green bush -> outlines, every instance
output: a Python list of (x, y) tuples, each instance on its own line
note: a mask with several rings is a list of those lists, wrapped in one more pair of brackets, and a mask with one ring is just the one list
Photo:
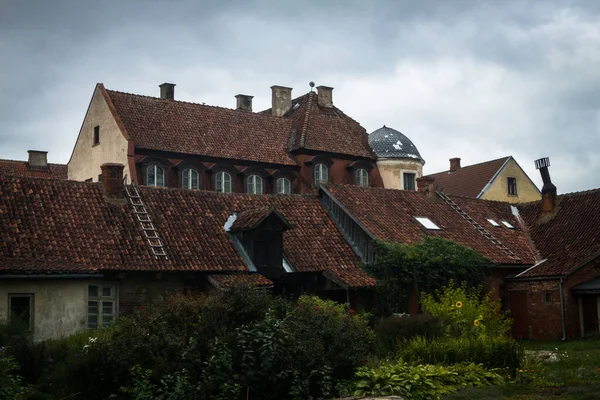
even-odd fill
[(462, 337), (456, 338), (448, 337), (432, 339), (428, 339), (421, 337), (417, 337), (401, 345), (398, 355), (402, 360), (415, 364), (439, 364), (450, 365), (460, 363), (472, 363), (481, 364), (488, 368), (509, 368), (513, 373), (521, 364), (523, 352), (520, 345), (515, 341), (509, 338), (497, 337), (484, 337), (470, 338)]
[(374, 329), (376, 336), (376, 355), (383, 358), (396, 355), (401, 343), (409, 340), (417, 336), (422, 336), (426, 338), (435, 338), (443, 336), (446, 330), (446, 320), (440, 317), (428, 315), (406, 316), (397, 316), (393, 315), (377, 322)]
[(0, 400), (14, 400), (23, 398), (23, 396), (27, 394), (28, 388), (22, 377), (18, 375), (19, 369), (18, 364), (14, 358), (6, 354), (6, 348), (0, 346)]
[(508, 336), (512, 322), (507, 313), (502, 312), (500, 299), (494, 299), (482, 293), (482, 287), (470, 288), (463, 284), (458, 286), (451, 280), (448, 285), (432, 294), (423, 293), (421, 300), (424, 312), (431, 315), (442, 317), (448, 320), (448, 334), (452, 336), (464, 336), (473, 337), (482, 336), (503, 337)]
[(400, 396), (406, 399), (426, 400), (433, 399), (440, 399), (442, 395), (452, 393), (463, 387), (495, 385), (501, 384), (504, 380), (502, 376), (475, 364), (462, 364), (450, 366), (432, 365), (419, 365), (415, 366), (401, 362), (385, 363), (376, 368), (363, 367), (356, 373), (355, 396), (389, 396), (393, 395)]

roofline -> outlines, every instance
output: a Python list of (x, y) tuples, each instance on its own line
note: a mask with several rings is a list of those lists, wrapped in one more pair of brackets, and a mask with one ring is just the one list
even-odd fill
[(132, 140), (119, 116), (115, 106), (111, 98), (103, 84), (104, 83), (99, 83), (98, 86), (106, 102), (108, 107), (124, 137), (128, 140)]
[[(488, 163), (506, 158), (511, 157), (509, 156), (503, 156), (505, 157), (500, 157), (496, 159), (485, 161), (479, 162), (475, 164), (467, 165), (463, 167), (461, 167), (461, 169), (468, 168), (482, 164)], [(423, 176), (432, 176), (441, 174), (445, 173), (449, 173), (452, 171), (448, 170), (438, 171), (440, 172), (431, 173)]]
[[(374, 240), (378, 240), (378, 238), (374, 235), (358, 220), (356, 218), (341, 202), (337, 200), (333, 194), (329, 191), (327, 187), (322, 184), (320, 184), (319, 190), (321, 190), (325, 193), (353, 220), (359, 227), (365, 231), (369, 237)], [(338, 224), (334, 221), (335, 225), (339, 228)], [(327, 210), (328, 214), (329, 216), (329, 210)]]
[(548, 260), (546, 259), (544, 259), (540, 261), (535, 263), (535, 264), (523, 271), (515, 276), (515, 278), (519, 278), (522, 275), (526, 273), (544, 263)]
[(594, 253), (589, 257), (585, 259), (578, 265), (565, 274), (565, 278), (566, 277), (576, 272), (580, 269), (582, 268), (590, 262), (599, 257), (600, 257), (600, 251), (599, 251), (595, 253)]
[[(94, 95), (100, 84), (101, 85), (103, 84), (101, 83), (97, 83), (95, 87), (91, 98), (90, 99), (88, 106), (86, 110), (85, 116), (82, 121), (79, 132), (72, 150), (72, 152), (68, 162), (67, 161), (67, 166), (71, 161), (77, 144), (81, 135), (83, 127), (84, 124), (87, 116), (90, 110), (91, 105), (94, 97)], [(68, 175), (68, 170), (67, 173)]]
[(76, 279), (97, 278), (101, 278), (105, 276), (102, 274), (64, 274), (59, 273), (55, 274), (0, 274), (0, 280), (3, 279)]
[(512, 158), (515, 163), (527, 178), (530, 182), (536, 189), (541, 196), (541, 191), (520, 165), (516, 160), (516, 159)]
[(508, 156), (508, 157), (503, 164), (496, 172), (480, 192), (477, 196), (476, 198), (479, 199), (489, 188), (500, 173), (506, 166), (508, 162), (512, 159), (513, 159), (512, 155), (510, 156)]

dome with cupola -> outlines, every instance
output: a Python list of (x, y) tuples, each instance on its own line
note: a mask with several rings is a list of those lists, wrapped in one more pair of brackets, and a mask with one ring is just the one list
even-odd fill
[(376, 130), (369, 134), (369, 144), (376, 154), (378, 158), (402, 158), (411, 159), (419, 161), (423, 164), (425, 163), (418, 150), (410, 139), (400, 132), (384, 125), (384, 126)]

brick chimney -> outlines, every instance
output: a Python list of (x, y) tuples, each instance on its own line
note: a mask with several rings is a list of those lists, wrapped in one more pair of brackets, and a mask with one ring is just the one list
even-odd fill
[(318, 93), (318, 104), (320, 107), (329, 108), (333, 108), (333, 104), (332, 95), (333, 87), (323, 86), (322, 85), (317, 87)]
[(112, 163), (106, 163), (101, 165), (101, 182), (107, 196), (110, 197), (118, 197), (122, 196), (124, 191), (123, 174), (124, 167), (122, 164)]
[(461, 167), (461, 158), (452, 158), (448, 161), (450, 161), (450, 167), (449, 172), (454, 172), (458, 171)]
[(159, 84), (160, 90), (160, 97), (163, 99), (174, 100), (174, 89), (176, 85), (172, 83), (164, 83), (160, 85)]
[(552, 184), (548, 168), (550, 165), (549, 158), (545, 157), (534, 161), (535, 163), (536, 169), (540, 170), (540, 173), (543, 181), (542, 196), (542, 216), (555, 213), (557, 210), (557, 205), (558, 201), (557, 194), (557, 190), (556, 185)]
[(416, 179), (417, 187), (417, 191), (424, 194), (428, 197), (435, 197), (435, 186), (434, 184), (435, 178), (427, 176), (426, 176), (421, 177)]
[(30, 167), (35, 168), (39, 168), (41, 169), (48, 168), (47, 157), (47, 151), (29, 150), (28, 153), (28, 163)]
[(247, 111), (252, 112), (252, 100), (254, 96), (247, 95), (241, 94), (239, 94), (235, 96), (237, 100), (236, 109), (239, 110)]
[(292, 88), (274, 85), (275, 86), (271, 86), (272, 94), (272, 115), (280, 117), (290, 110), (292, 105)]

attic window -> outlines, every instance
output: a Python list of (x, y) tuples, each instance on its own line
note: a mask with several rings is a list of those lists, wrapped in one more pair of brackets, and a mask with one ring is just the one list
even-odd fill
[(506, 221), (501, 221), (504, 226), (510, 229), (515, 229), (515, 227), (513, 225)]
[(93, 145), (98, 145), (100, 142), (100, 128), (99, 126), (95, 126), (94, 128)]
[(424, 217), (414, 217), (417, 221), (427, 229), (434, 230), (440, 230), (440, 228), (428, 218)]
[(499, 224), (495, 221), (496, 220), (491, 219), (487, 219), (488, 222), (495, 227), (499, 227), (501, 225)]

